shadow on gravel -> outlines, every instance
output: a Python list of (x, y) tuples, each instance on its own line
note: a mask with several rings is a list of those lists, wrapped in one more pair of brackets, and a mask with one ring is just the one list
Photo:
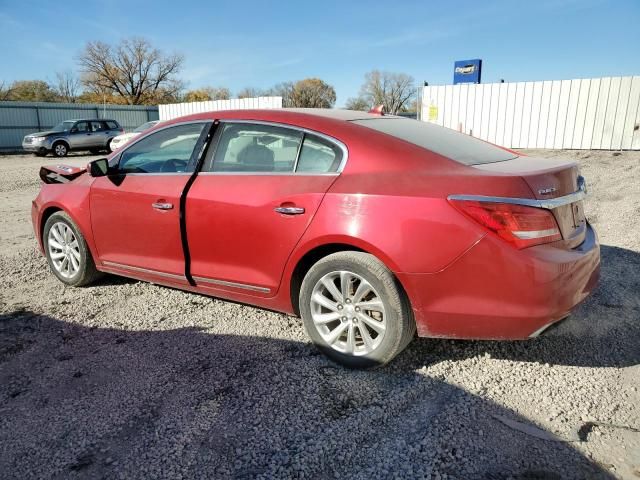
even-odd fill
[(510, 428), (494, 419), (494, 414), (527, 423), (515, 413), (450, 384), (412, 371), (404, 359), (377, 371), (349, 371), (333, 365), (308, 344), (256, 337), (214, 335), (202, 330), (134, 331), (88, 328), (28, 311), (17, 311), (0, 318), (0, 477), (21, 478), (362, 478), (434, 478), (436, 473), (454, 478), (495, 479), (611, 478), (606, 471), (577, 452), (570, 443), (543, 440)]
[(585, 367), (626, 367), (640, 364), (640, 273), (640, 254), (631, 250), (605, 245), (601, 245), (601, 277), (598, 288), (570, 317), (551, 328), (538, 338), (524, 341), (461, 341), (426, 339), (417, 339), (408, 349), (409, 356), (413, 357), (413, 368), (445, 359), (461, 359), (485, 354), (501, 359)]

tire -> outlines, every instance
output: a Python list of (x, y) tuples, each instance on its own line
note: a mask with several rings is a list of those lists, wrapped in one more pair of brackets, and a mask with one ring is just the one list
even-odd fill
[(52, 152), (54, 156), (59, 157), (63, 157), (67, 156), (69, 148), (67, 144), (64, 142), (57, 142), (53, 144), (52, 148)]
[[(416, 327), (408, 299), (391, 271), (373, 255), (361, 252), (348, 251), (328, 255), (312, 266), (305, 276), (299, 293), (300, 311), (306, 331), (319, 350), (333, 360), (349, 368), (371, 368), (384, 365), (390, 361), (408, 345), (415, 335)], [(342, 285), (349, 285), (345, 292)], [(333, 284), (333, 289), (326, 286)]]
[(85, 240), (77, 226), (66, 213), (60, 211), (53, 214), (47, 219), (43, 231), (43, 243), (47, 260), (52, 271), (61, 282), (70, 286), (84, 286), (92, 283), (101, 276), (96, 267)]
[(109, 139), (106, 146), (107, 153), (112, 153), (111, 144), (113, 139)]

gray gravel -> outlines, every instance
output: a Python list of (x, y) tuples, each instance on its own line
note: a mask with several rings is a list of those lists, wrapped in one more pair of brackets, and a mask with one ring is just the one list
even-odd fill
[[(48, 272), (45, 260), (36, 253), (29, 217), (30, 202), (38, 190), (38, 165), (60, 161), (23, 156), (0, 156), (0, 210), (2, 217), (0, 261), (0, 478), (81, 478), (382, 478), (481, 479), (637, 478), (640, 474), (640, 275), (640, 153), (583, 152), (535, 152), (540, 154), (573, 156), (579, 160), (591, 192), (586, 212), (600, 233), (603, 261), (601, 288), (570, 319), (540, 338), (529, 342), (471, 342), (419, 339), (390, 365), (374, 372), (347, 371), (329, 362), (308, 343), (300, 319), (118, 277), (106, 277), (99, 286), (82, 289), (65, 288)], [(77, 156), (64, 161), (81, 165), (93, 157)], [(561, 441), (540, 438), (541, 430)]]

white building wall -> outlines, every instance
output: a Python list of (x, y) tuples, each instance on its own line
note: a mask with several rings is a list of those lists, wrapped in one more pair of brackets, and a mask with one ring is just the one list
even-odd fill
[(640, 76), (626, 76), (552, 81), (430, 86), (423, 88), (421, 119), (454, 129), (509, 148), (590, 149), (616, 150), (621, 149), (640, 150)]
[(268, 96), (270, 97), (263, 97), (223, 100), (196, 102), (159, 105), (159, 116), (161, 121), (167, 120), (191, 114), (198, 113), (222, 110), (266, 109), (282, 108), (282, 97)]

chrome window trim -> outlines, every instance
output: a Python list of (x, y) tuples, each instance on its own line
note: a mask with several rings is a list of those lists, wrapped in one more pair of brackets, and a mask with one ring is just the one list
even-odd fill
[(197, 176), (223, 175), (232, 176), (295, 176), (299, 177), (308, 176), (322, 176), (335, 177), (341, 174), (337, 172), (326, 173), (296, 172), (199, 172)]
[(254, 291), (266, 293), (270, 292), (269, 288), (262, 287), (246, 284), (235, 282), (228, 281), (209, 278), (204, 277), (192, 276), (193, 280), (197, 283), (201, 283), (217, 285), (237, 288)]
[[(321, 132), (290, 124), (260, 120), (236, 119), (225, 118), (218, 121), (222, 124), (228, 123), (233, 124), (251, 124), (278, 127), (297, 131), (302, 133), (301, 144), (298, 152), (298, 156), (301, 150), (301, 146), (304, 139), (304, 134), (310, 134), (321, 138), (337, 146), (342, 151), (342, 158), (340, 164), (335, 172), (316, 173), (291, 171), (283, 172), (199, 172), (198, 175), (209, 174), (213, 175), (228, 174), (271, 175), (295, 175), (300, 176), (309, 175), (313, 176), (332, 175), (337, 175), (341, 174), (345, 167), (348, 159), (348, 148), (343, 142)], [(214, 146), (217, 151), (218, 145)], [(215, 157), (215, 150), (213, 154)]]
[(131, 266), (114, 262), (108, 261), (103, 261), (102, 263), (104, 266), (118, 268), (132, 271), (133, 272), (146, 273), (168, 278), (181, 280), (186, 281), (186, 277), (184, 275), (180, 275), (148, 269), (140, 267)]
[(507, 197), (456, 194), (446, 197), (450, 200), (465, 200), (496, 203), (506, 203), (548, 209), (553, 209), (582, 200), (586, 197), (586, 191), (581, 186), (580, 190), (564, 196), (551, 199), (530, 199)]

